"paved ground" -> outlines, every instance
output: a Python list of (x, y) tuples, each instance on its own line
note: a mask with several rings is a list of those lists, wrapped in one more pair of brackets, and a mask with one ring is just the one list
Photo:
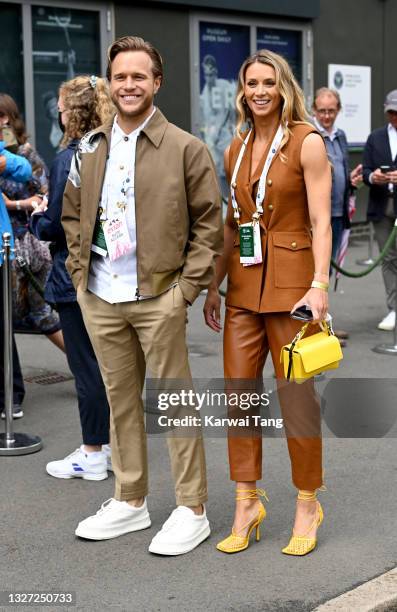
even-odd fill
[[(173, 558), (157, 558), (146, 552), (150, 539), (173, 508), (173, 495), (165, 446), (162, 440), (150, 439), (151, 492), (149, 503), (153, 523), (151, 529), (107, 542), (89, 543), (74, 539), (74, 529), (80, 519), (96, 511), (102, 502), (113, 495), (113, 477), (101, 482), (65, 481), (47, 477), (44, 468), (47, 461), (66, 455), (79, 445), (80, 437), (73, 381), (47, 386), (27, 382), (24, 419), (17, 423), (17, 430), (41, 435), (44, 442), (43, 451), (31, 456), (0, 458), (1, 474), (0, 590), (76, 591), (77, 609), (86, 612), (97, 610), (183, 610), (306, 611), (397, 565), (397, 529), (396, 496), (397, 473), (395, 436), (373, 439), (340, 439), (328, 436), (325, 440), (326, 492), (321, 497), (325, 512), (325, 520), (319, 535), (319, 546), (313, 554), (301, 559), (287, 557), (279, 553), (289, 538), (293, 515), (295, 491), (290, 483), (288, 459), (284, 439), (265, 439), (263, 484), (271, 497), (261, 542), (252, 544), (245, 553), (229, 557), (215, 551), (215, 543), (228, 532), (232, 518), (233, 492), (228, 477), (225, 440), (212, 438), (206, 439), (210, 500), (208, 510), (213, 531), (210, 539), (188, 556)], [(332, 295), (332, 310), (338, 328), (349, 329), (351, 337), (339, 375), (343, 377), (396, 378), (397, 358), (377, 355), (370, 349), (379, 342), (392, 341), (392, 333), (376, 331), (376, 325), (384, 314), (384, 295), (380, 272), (376, 270), (364, 280), (342, 280), (339, 292)], [(221, 376), (221, 339), (204, 328), (201, 320), (202, 296), (190, 312), (189, 335), (192, 368), (195, 377)], [(23, 370), (27, 376), (46, 371), (68, 372), (66, 361), (44, 337), (18, 336)], [(366, 255), (366, 246), (358, 244), (351, 249), (351, 262)], [(379, 411), (383, 403), (374, 401), (373, 411)], [(269, 364), (265, 375), (271, 375), (272, 369)]]

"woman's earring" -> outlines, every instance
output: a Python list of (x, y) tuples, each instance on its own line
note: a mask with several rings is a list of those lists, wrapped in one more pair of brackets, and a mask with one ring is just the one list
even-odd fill
[(247, 103), (246, 98), (244, 95), (242, 98), (242, 102), (245, 106)]

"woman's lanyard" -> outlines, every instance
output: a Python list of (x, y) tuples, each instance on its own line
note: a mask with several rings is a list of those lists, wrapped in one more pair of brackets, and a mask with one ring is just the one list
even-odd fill
[[(274, 157), (279, 149), (283, 136), (283, 129), (281, 124), (280, 124), (271, 145), (260, 178), (256, 198), (256, 210), (252, 216), (253, 223), (255, 223), (263, 213), (263, 209), (262, 204), (265, 198), (266, 184), (266, 180), (269, 169)], [(236, 221), (237, 225), (240, 225), (240, 213), (235, 194), (235, 190), (237, 186), (236, 180), (247, 145), (253, 130), (250, 130), (243, 143), (240, 150), (233, 173), (230, 185), (231, 199), (234, 212), (234, 218)]]

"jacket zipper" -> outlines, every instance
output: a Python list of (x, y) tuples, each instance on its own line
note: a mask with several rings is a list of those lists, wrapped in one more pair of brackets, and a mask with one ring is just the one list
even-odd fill
[(136, 263), (137, 285), (135, 295), (137, 303), (138, 305), (140, 300), (139, 285), (139, 275), (138, 252), (138, 231), (137, 212), (137, 208), (136, 191), (135, 187), (136, 171), (137, 158), (138, 148), (138, 144), (140, 137), (140, 133), (136, 139), (135, 152), (134, 177), (134, 197), (135, 217), (136, 239), (136, 249), (135, 253), (136, 257)]

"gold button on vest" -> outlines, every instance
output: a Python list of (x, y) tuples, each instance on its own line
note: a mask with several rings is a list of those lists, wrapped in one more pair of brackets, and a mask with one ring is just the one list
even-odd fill
[(272, 204), (269, 204), (268, 206), (268, 210), (272, 211), (273, 209), (274, 208)]
[(295, 249), (297, 247), (297, 243), (296, 242), (292, 242), (291, 245), (291, 247)]
[(267, 181), (267, 183), (270, 187), (272, 184), (272, 179), (269, 178)]

